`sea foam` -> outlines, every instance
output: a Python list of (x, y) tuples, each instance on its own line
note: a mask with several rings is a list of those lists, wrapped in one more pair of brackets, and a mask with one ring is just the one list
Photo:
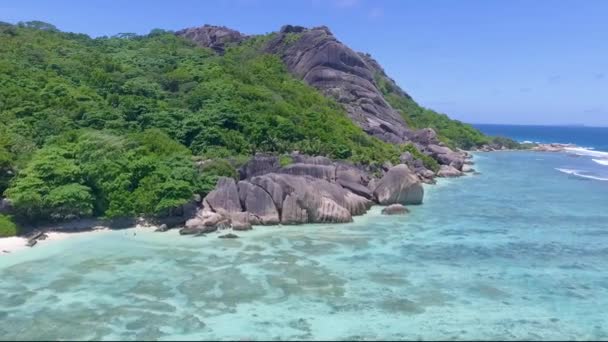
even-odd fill
[(608, 159), (592, 159), (595, 163), (606, 166), (608, 166)]
[(567, 174), (575, 176), (582, 178), (595, 180), (602, 181), (608, 181), (608, 178), (604, 178), (590, 175), (588, 175), (581, 173), (583, 171), (570, 169), (560, 168), (555, 168), (556, 170), (561, 172)]
[(608, 152), (598, 151), (593, 150), (592, 148), (578, 147), (569, 147), (564, 149), (566, 152), (582, 156), (587, 156), (599, 158), (603, 158), (608, 159)]

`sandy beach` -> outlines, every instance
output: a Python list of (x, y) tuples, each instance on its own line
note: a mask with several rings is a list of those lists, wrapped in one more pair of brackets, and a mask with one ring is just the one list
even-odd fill
[[(0, 256), (8, 254), (17, 251), (29, 248), (26, 244), (27, 244), (28, 239), (23, 237), (8, 237), (4, 238), (0, 238)], [(87, 231), (81, 232), (47, 232), (46, 234), (48, 237), (46, 239), (38, 241), (38, 244), (44, 244), (69, 238), (78, 236), (82, 234), (91, 234), (102, 233), (110, 231), (110, 229), (100, 229), (98, 230)], [(32, 247), (35, 248), (36, 246)]]

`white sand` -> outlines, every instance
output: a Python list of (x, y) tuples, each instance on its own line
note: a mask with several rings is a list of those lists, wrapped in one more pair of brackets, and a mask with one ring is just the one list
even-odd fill
[[(30, 248), (26, 246), (28, 239), (21, 237), (8, 237), (4, 238), (0, 238), (0, 256), (20, 250)], [(110, 231), (109, 229), (101, 229), (97, 230), (80, 232), (48, 232), (46, 233), (48, 237), (44, 240), (39, 240), (37, 244), (34, 248), (40, 244), (45, 244), (49, 242), (57, 241), (77, 236), (83, 234), (91, 234), (102, 233)]]
[(8, 251), (9, 252), (13, 252), (22, 249), (27, 248), (26, 243), (27, 243), (27, 239), (19, 237), (7, 237), (5, 238), (0, 238), (0, 255), (6, 255)]

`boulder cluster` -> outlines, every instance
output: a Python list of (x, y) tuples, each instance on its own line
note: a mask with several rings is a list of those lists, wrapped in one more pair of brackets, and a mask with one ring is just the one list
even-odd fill
[(420, 178), (406, 164), (400, 164), (390, 168), (379, 178), (375, 178), (367, 171), (357, 166), (342, 162), (336, 162), (324, 157), (311, 157), (295, 154), (292, 164), (281, 167), (277, 156), (259, 155), (254, 157), (240, 169), (241, 181), (225, 177), (219, 179), (216, 188), (202, 200), (201, 207), (194, 218), (187, 221), (185, 227), (180, 230), (180, 234), (204, 234), (224, 228), (231, 228), (235, 230), (248, 230), (254, 225), (293, 225), (309, 223), (342, 223), (351, 222), (353, 216), (364, 214), (374, 204), (389, 205), (393, 204), (408, 205), (422, 204), (424, 191)]

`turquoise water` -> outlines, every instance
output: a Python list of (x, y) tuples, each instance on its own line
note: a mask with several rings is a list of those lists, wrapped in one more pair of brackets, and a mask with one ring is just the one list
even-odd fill
[(476, 168), (483, 174), (445, 181), (428, 187), (424, 205), (413, 208), (407, 217), (382, 217), (378, 209), (348, 225), (311, 225), (296, 227), (259, 227), (235, 240), (218, 239), (213, 235), (201, 238), (181, 237), (174, 231), (159, 233), (129, 230), (83, 235), (56, 242), (42, 242), (35, 248), (0, 257), (0, 339), (237, 339), (529, 339), (608, 340), (608, 183), (561, 173), (555, 170), (585, 160), (565, 154), (522, 152), (478, 153)]

